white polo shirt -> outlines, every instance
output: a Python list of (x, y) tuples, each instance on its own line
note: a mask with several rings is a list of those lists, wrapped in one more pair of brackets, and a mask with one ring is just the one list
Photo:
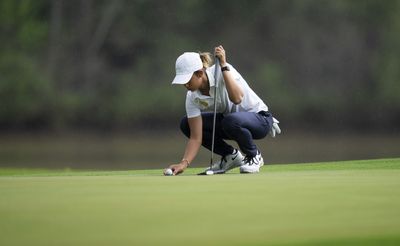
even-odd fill
[[(225, 115), (236, 112), (253, 112), (268, 111), (268, 107), (266, 105), (255, 93), (239, 73), (228, 63), (229, 67), (234, 79), (243, 91), (243, 98), (240, 104), (236, 105), (230, 101), (221, 69), (218, 69), (217, 78), (218, 78), (217, 97), (217, 112)], [(199, 90), (193, 92), (188, 90), (186, 97), (186, 112), (188, 118), (193, 118), (201, 115), (201, 112), (214, 111), (214, 95), (215, 79), (213, 74), (215, 65), (206, 69), (206, 73), (210, 84), (210, 96), (202, 95)]]

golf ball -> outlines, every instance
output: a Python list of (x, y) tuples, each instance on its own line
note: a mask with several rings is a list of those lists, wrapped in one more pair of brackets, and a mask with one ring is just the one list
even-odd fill
[(169, 176), (173, 175), (173, 173), (172, 169), (169, 169), (169, 168), (165, 170), (164, 174), (165, 176)]
[(209, 171), (206, 171), (206, 175), (213, 175), (215, 173), (211, 170), (207, 170)]

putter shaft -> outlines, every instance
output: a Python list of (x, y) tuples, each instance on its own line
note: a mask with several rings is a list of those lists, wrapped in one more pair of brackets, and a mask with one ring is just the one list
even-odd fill
[(215, 62), (214, 77), (215, 82), (214, 89), (214, 110), (213, 121), (212, 140), (211, 153), (210, 168), (211, 170), (213, 163), (215, 138), (216, 119), (217, 101), (217, 92), (218, 82), (217, 78), (218, 72), (219, 60), (216, 56), (215, 58)]

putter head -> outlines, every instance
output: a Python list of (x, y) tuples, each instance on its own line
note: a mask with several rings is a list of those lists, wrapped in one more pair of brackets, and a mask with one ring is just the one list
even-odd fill
[(215, 170), (210, 172), (210, 170), (206, 170), (202, 172), (197, 174), (198, 175), (207, 175), (220, 174), (224, 174), (225, 172), (225, 170)]

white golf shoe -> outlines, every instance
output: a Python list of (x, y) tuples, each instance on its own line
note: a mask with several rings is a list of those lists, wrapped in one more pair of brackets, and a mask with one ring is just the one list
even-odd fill
[(212, 169), (208, 168), (205, 171), (205, 172), (209, 170), (215, 171), (219, 171), (223, 170), (225, 172), (234, 168), (242, 166), (244, 164), (243, 159), (244, 158), (240, 151), (236, 149), (234, 149), (233, 153), (223, 157), (222, 156), (220, 161), (213, 164), (211, 168)]
[(262, 157), (260, 152), (258, 152), (256, 156), (252, 157), (248, 157), (246, 156), (243, 161), (244, 163), (245, 164), (240, 167), (240, 173), (258, 173), (260, 168), (260, 167), (264, 165), (263, 157)]

